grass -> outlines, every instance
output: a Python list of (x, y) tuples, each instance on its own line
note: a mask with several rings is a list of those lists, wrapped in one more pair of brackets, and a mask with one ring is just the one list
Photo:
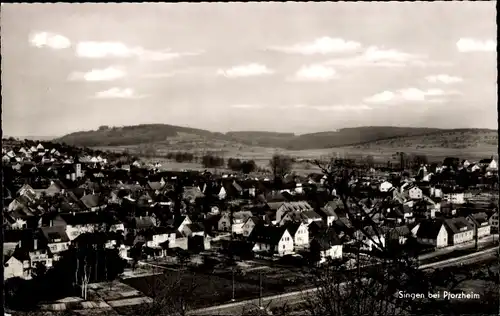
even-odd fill
[[(181, 286), (187, 286), (193, 283), (196, 285), (191, 302), (191, 308), (200, 308), (217, 304), (222, 304), (230, 301), (232, 297), (232, 280), (213, 275), (201, 274), (196, 274), (189, 272), (181, 272)], [(144, 293), (148, 296), (153, 296), (153, 290), (151, 284), (158, 282), (157, 284), (165, 284), (165, 286), (174, 280), (179, 277), (179, 272), (165, 271), (164, 275), (142, 277), (138, 278), (124, 280), (123, 282)], [(259, 296), (259, 286), (247, 283), (239, 282), (235, 282), (235, 296), (239, 299), (250, 299)], [(155, 281), (154, 277), (162, 279)]]

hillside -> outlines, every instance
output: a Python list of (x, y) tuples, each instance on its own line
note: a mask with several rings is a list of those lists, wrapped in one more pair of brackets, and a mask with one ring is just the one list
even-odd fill
[(94, 131), (85, 131), (72, 133), (56, 139), (57, 142), (63, 142), (72, 145), (92, 147), (105, 146), (116, 146), (137, 145), (141, 144), (162, 142), (168, 139), (182, 135), (192, 135), (209, 138), (216, 138), (224, 135), (220, 133), (214, 133), (206, 130), (163, 124), (145, 124), (141, 125), (120, 127), (111, 127), (103, 126)]
[(396, 149), (401, 148), (430, 149), (434, 148), (463, 149), (492, 149), (496, 154), (498, 145), (498, 133), (496, 130), (482, 129), (454, 129), (452, 130), (443, 130), (422, 135), (417, 135), (402, 137), (394, 137), (376, 141), (359, 144), (352, 147), (359, 149), (378, 149), (383, 148), (387, 149), (392, 148)]
[(243, 146), (249, 146), (295, 150), (303, 150), (320, 149), (353, 146), (357, 148), (372, 148), (425, 147), (461, 148), (476, 147), (481, 144), (490, 145), (497, 145), (497, 130), (464, 129), (448, 130), (432, 128), (393, 127), (387, 126), (346, 128), (335, 131), (297, 135), (290, 133), (283, 133), (251, 131), (220, 133), (199, 129), (162, 124), (146, 124), (142, 125), (119, 127), (102, 127), (97, 130), (73, 133), (54, 140), (76, 146), (99, 147), (138, 146), (153, 145), (159, 149), (192, 150), (214, 150), (226, 148), (239, 148)]

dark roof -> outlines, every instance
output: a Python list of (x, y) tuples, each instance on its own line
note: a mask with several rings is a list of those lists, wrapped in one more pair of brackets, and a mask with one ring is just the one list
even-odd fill
[(264, 243), (266, 244), (277, 245), (283, 235), (287, 229), (283, 227), (256, 225), (252, 231), (248, 239), (249, 241), (254, 242)]
[(291, 222), (289, 222), (282, 226), (286, 227), (286, 228), (292, 236), (295, 236), (296, 232), (297, 232), (301, 224), (299, 223)]
[(58, 241), (57, 242), (66, 242), (70, 241), (70, 240), (65, 231), (64, 227), (58, 226), (54, 226), (50, 227), (42, 227), (40, 230), (43, 236), (44, 236), (48, 243), (56, 242), (55, 240), (60, 240)]
[(481, 213), (475, 213), (470, 215), (469, 217), (478, 225), (480, 225), (484, 223), (484, 222), (488, 222), (489, 215), (484, 212), (479, 212)]
[(58, 215), (66, 222), (66, 224), (74, 226), (75, 225), (100, 224), (108, 223), (111, 224), (116, 224), (119, 222), (113, 215), (109, 213), (97, 212), (77, 212), (73, 213), (62, 213)]
[(201, 223), (194, 223), (186, 225), (192, 233), (193, 232), (204, 232), (205, 229), (203, 224)]
[(93, 194), (89, 194), (84, 196), (80, 199), (83, 204), (88, 208), (91, 208), (99, 206), (102, 204), (102, 200), (99, 195)]
[(187, 216), (175, 216), (174, 218), (167, 221), (167, 223), (176, 229), (178, 229), (182, 223), (183, 223)]
[(417, 232), (417, 237), (419, 238), (432, 239), (436, 239), (442, 226), (443, 226), (443, 221), (438, 221), (426, 220), (421, 222)]
[(478, 162), (481, 164), (489, 164), (494, 160), (491, 158), (487, 158), (489, 159), (483, 159)]
[(473, 229), (473, 225), (464, 218), (462, 217), (457, 217), (459, 218), (455, 218), (445, 219), (445, 223), (447, 227), (453, 234), (460, 233), (464, 229), (465, 231)]
[(145, 217), (134, 217), (132, 221), (131, 222), (131, 228), (139, 229), (143, 229), (150, 228), (155, 226), (155, 222), (154, 221), (151, 217), (147, 216), (143, 216)]

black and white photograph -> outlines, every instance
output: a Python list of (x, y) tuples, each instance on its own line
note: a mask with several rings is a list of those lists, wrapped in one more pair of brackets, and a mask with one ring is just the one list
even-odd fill
[(208, 316), (213, 315), (266, 316), (500, 315), (497, 42), (496, 1), (334, 2), (1, 3), (0, 11), (1, 40), (2, 224), (3, 291), (0, 316)]

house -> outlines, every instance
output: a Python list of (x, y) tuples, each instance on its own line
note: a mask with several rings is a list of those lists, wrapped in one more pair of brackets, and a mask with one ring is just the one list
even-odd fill
[(393, 186), (390, 182), (386, 181), (385, 181), (380, 184), (379, 189), (382, 192), (388, 192)]
[(494, 234), (498, 234), (499, 232), (499, 214), (498, 210), (495, 210), (493, 214), (490, 216), (488, 221), (491, 227), (491, 233)]
[(230, 183), (224, 180), (220, 188), (220, 190), (218, 194), (219, 199), (224, 200), (222, 199), (231, 198), (235, 198), (242, 195), (243, 193), (243, 188), (234, 180)]
[(387, 230), (386, 235), (387, 244), (394, 245), (394, 244), (398, 245), (402, 245), (405, 244), (408, 239), (411, 235), (411, 231), (407, 225), (401, 225), (403, 226), (398, 226), (390, 228)]
[(333, 229), (329, 229), (321, 234), (315, 237), (311, 240), (310, 247), (311, 252), (319, 252), (320, 256), (319, 264), (323, 263), (330, 259), (341, 259), (343, 255), (343, 247), (341, 241)]
[(293, 212), (294, 213), (299, 213), (309, 211), (313, 211), (313, 210), (312, 206), (308, 203), (304, 201), (299, 201), (301, 202), (274, 202), (268, 203), (268, 205), (272, 211), (276, 210), (276, 220), (278, 223), (282, 222), (282, 217), (287, 213)]
[(235, 234), (243, 234), (243, 226), (248, 219), (254, 215), (249, 211), (240, 211), (238, 212), (234, 212), (232, 216), (233, 216), (232, 223), (231, 222), (231, 214), (228, 212), (224, 213), (219, 220), (218, 225), (218, 231), (229, 231)]
[(498, 170), (498, 166), (496, 161), (492, 158), (488, 159), (484, 159), (480, 160), (478, 164), (481, 168), (485, 168), (486, 171), (494, 171)]
[(468, 221), (463, 217), (453, 218), (445, 219), (444, 222), (448, 232), (448, 245), (455, 245), (466, 242), (472, 241), (474, 237), (474, 226)]
[(189, 237), (198, 236), (204, 237), (205, 235), (205, 229), (203, 224), (201, 223), (195, 223), (197, 222), (189, 224), (183, 226), (183, 228), (182, 232), (185, 236)]
[(197, 198), (201, 198), (205, 196), (204, 195), (199, 187), (194, 187), (190, 186), (192, 187), (184, 187), (183, 198), (183, 200), (187, 200), (191, 203), (193, 203), (195, 202)]
[(372, 251), (374, 247), (378, 249), (383, 250), (381, 248), (385, 247), (385, 237), (383, 232), (380, 228), (376, 228), (371, 226), (367, 226), (364, 233), (359, 230), (355, 233), (358, 240), (362, 243), (361, 249)]
[(474, 227), (474, 238), (475, 236), (476, 231), (477, 233), (477, 238), (482, 238), (482, 237), (490, 235), (491, 231), (491, 226), (488, 220), (488, 217), (486, 213), (482, 212), (478, 213), (472, 214), (467, 217), (467, 219)]
[(182, 232), (184, 228), (185, 225), (192, 224), (192, 222), (189, 217), (190, 216), (184, 215), (180, 216), (175, 216), (171, 219), (167, 221), (167, 224), (175, 229), (179, 232)]
[(324, 207), (317, 211), (319, 215), (322, 216), (323, 221), (325, 222), (327, 226), (332, 226), (334, 222), (335, 221), (339, 218), (338, 217), (334, 210), (337, 208), (333, 207), (327, 207), (330, 202), (326, 204), (325, 207)]
[(177, 231), (170, 227), (152, 227), (146, 229), (140, 233), (145, 237), (146, 241), (146, 246), (150, 248), (158, 249), (162, 249), (162, 255), (165, 255), (164, 251), (168, 248), (172, 248), (176, 247), (176, 239)]
[(294, 244), (294, 250), (306, 248), (309, 246), (309, 230), (307, 225), (302, 222), (297, 223), (289, 222), (284, 225), (284, 226), (290, 234), (292, 236)]
[(126, 222), (124, 226), (124, 230), (125, 234), (127, 234), (132, 231), (138, 232), (151, 230), (157, 226), (157, 222), (155, 218), (151, 216), (138, 216), (140, 217), (135, 217), (131, 218)]
[(29, 185), (27, 184), (25, 184), (18, 190), (16, 194), (20, 197), (24, 197), (27, 201), (32, 202), (36, 201), (37, 197), (36, 191)]
[(83, 196), (80, 200), (87, 210), (95, 212), (96, 211), (105, 207), (106, 206), (103, 200), (100, 195), (94, 194), (88, 194)]
[(424, 220), (418, 224), (411, 230), (412, 234), (416, 237), (418, 242), (422, 244), (431, 245), (437, 248), (440, 248), (448, 246), (448, 233), (446, 227), (442, 221), (438, 220)]
[(60, 226), (53, 226), (51, 227), (41, 227), (40, 230), (42, 237), (40, 241), (43, 245), (47, 246), (52, 254), (57, 254), (62, 252), (68, 250), (70, 244), (70, 240), (64, 228)]
[(108, 213), (100, 212), (84, 212), (78, 213), (75, 212), (71, 213), (62, 213), (57, 215), (51, 222), (51, 226), (63, 226), (67, 235), (71, 241), (75, 239), (83, 233), (88, 233), (103, 230), (116, 231), (120, 230), (125, 231), (124, 224), (118, 221), (115, 217)]
[(265, 252), (279, 255), (280, 256), (293, 253), (294, 247), (294, 242), (292, 237), (286, 228), (287, 227), (265, 226), (261, 225), (257, 225), (253, 230), (249, 237), (248, 236), (248, 241), (254, 244), (253, 251), (256, 252)]
[(244, 237), (246, 237), (250, 236), (251, 233), (255, 226), (259, 224), (263, 224), (263, 220), (262, 220), (255, 216), (250, 216), (245, 222), (242, 228), (243, 232), (242, 233)]
[(461, 190), (456, 190), (445, 188), (443, 188), (443, 199), (453, 204), (464, 204), (466, 203), (465, 198), (465, 193)]
[(20, 256), (18, 252), (14, 252), (16, 253), (10, 255), (4, 256), (4, 281), (11, 278), (18, 278), (29, 279), (29, 271), (28, 267), (24, 263), (25, 259)]
[(418, 199), (422, 199), (423, 195), (422, 189), (416, 186), (411, 186), (408, 190), (408, 194), (410, 199), (414, 200)]

